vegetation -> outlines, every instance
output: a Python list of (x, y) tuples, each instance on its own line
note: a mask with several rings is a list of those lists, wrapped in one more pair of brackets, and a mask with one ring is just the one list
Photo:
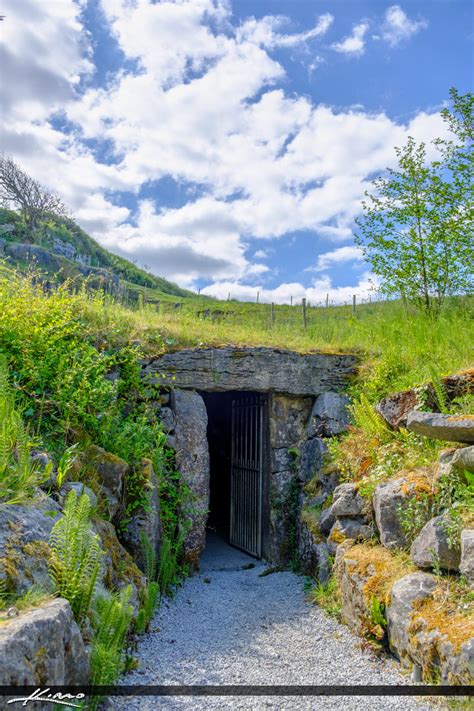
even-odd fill
[(387, 176), (378, 177), (373, 183), (373, 193), (366, 193), (367, 201), (363, 202), (364, 216), (356, 221), (360, 230), (356, 237), (375, 274), (383, 278), (382, 287), (386, 293), (400, 295), (422, 305), (429, 311), (449, 294), (459, 294), (472, 289), (474, 268), (472, 248), (474, 189), (472, 178), (474, 125), (473, 115), (474, 97), (470, 94), (461, 96), (454, 88), (451, 92), (452, 110), (446, 109), (441, 113), (452, 132), (453, 140), (438, 139), (434, 142), (440, 157), (429, 164), (425, 143), (417, 145), (411, 136), (405, 148), (395, 148), (398, 160), (398, 170), (388, 169)]

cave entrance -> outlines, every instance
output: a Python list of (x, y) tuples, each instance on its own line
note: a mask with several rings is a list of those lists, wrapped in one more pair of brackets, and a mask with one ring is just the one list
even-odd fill
[(231, 391), (222, 393), (207, 392), (201, 393), (206, 405), (208, 420), (207, 432), (210, 460), (210, 491), (208, 529), (215, 531), (232, 545), (256, 557), (261, 557), (263, 553), (265, 534), (266, 503), (268, 480), (268, 396), (260, 393)]

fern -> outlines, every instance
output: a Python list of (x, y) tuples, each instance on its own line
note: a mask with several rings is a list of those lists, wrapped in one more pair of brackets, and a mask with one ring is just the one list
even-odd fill
[(12, 390), (8, 381), (8, 373), (5, 360), (0, 360), (0, 499), (3, 504), (19, 504), (34, 498), (36, 488), (48, 477), (51, 470), (51, 464), (43, 470), (31, 461), (31, 445), (28, 429), (24, 427), (20, 413), (16, 407)]
[[(95, 632), (90, 655), (91, 679), (92, 685), (114, 685), (124, 668), (124, 650), (127, 634), (129, 630), (133, 615), (133, 608), (130, 602), (132, 590), (131, 586), (127, 586), (119, 592), (96, 598), (91, 618)], [(94, 710), (101, 701), (101, 697), (92, 697), (88, 706)]]
[(146, 593), (145, 601), (138, 613), (135, 625), (135, 631), (139, 634), (145, 632), (153, 616), (155, 610), (159, 603), (159, 587), (157, 582), (153, 581), (148, 583)]
[(142, 531), (140, 534), (140, 539), (142, 547), (145, 566), (145, 574), (149, 582), (150, 581), (155, 581), (157, 574), (157, 556), (156, 551), (152, 545), (149, 538), (146, 533)]
[(178, 560), (184, 543), (185, 531), (181, 527), (174, 541), (170, 535), (164, 537), (160, 549), (160, 556), (157, 579), (161, 593), (165, 594), (169, 593), (171, 586), (175, 580), (178, 567)]
[(368, 435), (377, 439), (382, 442), (386, 442), (392, 438), (393, 434), (380, 415), (376, 411), (364, 393), (361, 393), (359, 400), (355, 400), (351, 407), (355, 425), (365, 431)]
[(82, 622), (89, 611), (99, 572), (103, 553), (100, 544), (98, 535), (93, 532), (90, 522), (91, 505), (88, 496), (83, 494), (78, 499), (76, 491), (72, 490), (67, 496), (64, 508), (64, 515), (54, 526), (50, 535), (50, 547), (52, 552), (50, 560), (50, 575), (58, 593), (70, 602), (75, 617), (78, 622)]

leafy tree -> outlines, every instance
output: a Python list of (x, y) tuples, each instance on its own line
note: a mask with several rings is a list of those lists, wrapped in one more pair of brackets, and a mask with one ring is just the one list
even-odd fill
[(387, 169), (387, 173), (373, 181), (374, 191), (366, 193), (362, 216), (356, 220), (359, 230), (355, 238), (372, 266), (374, 273), (382, 278), (382, 289), (389, 294), (399, 294), (431, 310), (434, 305), (438, 306), (446, 295), (460, 293), (472, 289), (472, 276), (474, 272), (472, 235), (473, 231), (473, 94), (461, 95), (453, 88), (450, 93), (453, 107), (440, 112), (450, 130), (449, 139), (438, 139), (433, 142), (439, 153), (439, 159), (428, 163), (425, 143), (417, 144), (411, 136), (404, 147), (395, 149), (398, 160), (398, 169)]
[(12, 202), (20, 209), (29, 229), (37, 228), (39, 218), (48, 215), (60, 218), (67, 218), (67, 210), (61, 199), (57, 194), (46, 189), (24, 171), (20, 167), (11, 157), (1, 155), (0, 160), (0, 200), (4, 203)]

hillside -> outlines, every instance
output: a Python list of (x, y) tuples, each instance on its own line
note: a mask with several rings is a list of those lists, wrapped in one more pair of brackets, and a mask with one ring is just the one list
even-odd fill
[(63, 280), (67, 278), (88, 277), (99, 286), (126, 294), (129, 300), (137, 301), (140, 293), (145, 301), (152, 302), (168, 297), (192, 298), (194, 294), (177, 286), (163, 278), (152, 275), (141, 269), (126, 259), (110, 252), (101, 246), (71, 219), (59, 219), (52, 218), (43, 222), (38, 230), (33, 232), (27, 229), (19, 213), (11, 210), (0, 208), (0, 239), (5, 241), (3, 249), (0, 242), (0, 256), (6, 256), (10, 265), (22, 269), (33, 262), (51, 278)]

